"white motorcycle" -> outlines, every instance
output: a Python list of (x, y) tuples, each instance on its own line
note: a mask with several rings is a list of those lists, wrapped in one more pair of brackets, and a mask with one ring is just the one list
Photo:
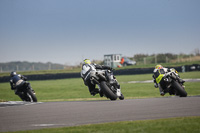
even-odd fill
[(91, 71), (90, 75), (90, 79), (93, 84), (97, 84), (100, 90), (100, 96), (104, 96), (110, 99), (111, 100), (116, 100), (118, 97), (120, 100), (124, 100), (124, 97), (122, 93), (121, 92), (120, 86), (113, 74), (112, 71), (113, 70), (99, 70), (95, 71)]

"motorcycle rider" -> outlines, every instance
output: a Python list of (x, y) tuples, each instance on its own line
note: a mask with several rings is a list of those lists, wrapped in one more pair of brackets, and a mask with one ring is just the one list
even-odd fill
[(23, 94), (20, 90), (22, 86), (23, 87), (26, 83), (30, 89), (31, 89), (34, 94), (35, 94), (34, 90), (32, 89), (29, 82), (27, 82), (27, 78), (25, 76), (18, 74), (14, 71), (13, 70), (10, 74), (11, 80), (10, 78), (10, 82), (11, 90), (14, 90), (16, 95), (17, 95), (23, 100), (24, 99)]
[[(101, 92), (99, 92), (99, 89), (95, 89), (95, 84), (92, 83), (90, 79), (90, 72), (92, 71), (96, 71), (96, 69), (105, 70), (105, 69), (112, 70), (112, 68), (108, 66), (93, 64), (90, 63), (92, 62), (88, 59), (85, 59), (83, 62), (81, 73), (81, 76), (83, 80), (85, 85), (88, 86), (89, 91), (92, 96), (93, 94), (93, 96), (97, 94), (97, 93), (100, 93), (100, 97), (101, 95), (102, 97)], [(110, 78), (110, 76), (107, 77), (109, 77), (109, 81), (111, 84), (114, 83), (113, 79)]]
[(159, 88), (160, 94), (162, 96), (166, 95), (165, 94), (163, 87), (163, 85), (162, 85), (164, 81), (163, 80), (164, 73), (165, 74), (169, 72), (173, 72), (173, 71), (175, 72), (177, 77), (179, 81), (179, 82), (183, 84), (185, 81), (180, 78), (177, 73), (179, 73), (173, 68), (168, 69), (170, 68), (164, 68), (162, 65), (158, 64), (160, 65), (156, 65), (154, 70), (153, 73), (154, 73), (152, 77), (153, 77), (154, 85), (155, 88)]

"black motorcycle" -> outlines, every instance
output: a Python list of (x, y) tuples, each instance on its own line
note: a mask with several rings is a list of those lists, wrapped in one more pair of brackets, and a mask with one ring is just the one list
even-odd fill
[(169, 93), (171, 95), (176, 95), (182, 97), (187, 97), (187, 92), (185, 90), (183, 85), (184, 81), (179, 78), (178, 76), (179, 75), (174, 72), (170, 72), (166, 74), (163, 77), (163, 84), (161, 84), (162, 88), (163, 88), (165, 93)]
[(19, 88), (18, 89), (18, 90), (21, 95), (19, 96), (23, 101), (32, 102), (37, 102), (37, 99), (34, 91), (30, 88), (28, 84), (29, 84), (29, 83), (25, 81), (21, 87)]
[(97, 84), (99, 87), (100, 91), (99, 93), (101, 97), (104, 96), (110, 99), (111, 100), (116, 100), (118, 97), (120, 100), (124, 100), (124, 97), (122, 93), (121, 92), (120, 86), (113, 74), (111, 70), (98, 70), (96, 71), (91, 71), (90, 75), (90, 79), (93, 84)]

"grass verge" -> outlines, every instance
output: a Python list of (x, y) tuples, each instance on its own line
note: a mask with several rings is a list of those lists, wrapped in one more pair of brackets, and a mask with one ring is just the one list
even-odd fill
[(65, 132), (66, 133), (199, 133), (200, 131), (200, 125), (199, 127), (200, 121), (200, 116), (195, 116), (197, 117), (184, 117), (170, 118), (164, 119), (148, 120), (128, 121), (117, 122), (109, 123), (87, 125), (70, 127), (58, 128), (51, 128), (38, 130), (24, 131), (19, 131), (14, 133), (61, 133)]

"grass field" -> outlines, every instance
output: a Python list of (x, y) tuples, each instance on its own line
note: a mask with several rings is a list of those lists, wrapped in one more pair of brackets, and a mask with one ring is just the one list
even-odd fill
[[(55, 101), (64, 101), (83, 100), (87, 100), (106, 99), (105, 97), (101, 98), (100, 99), (99, 95), (93, 96), (90, 95), (88, 89), (83, 83), (82, 79), (80, 78), (74, 78), (72, 79), (52, 80), (34, 81), (30, 81), (31, 85), (36, 92), (36, 95), (38, 99), (38, 101), (42, 102)], [(152, 80), (152, 74), (145, 74), (143, 75), (135, 75), (117, 76), (118, 81), (121, 85), (122, 93), (124, 94), (125, 98), (125, 99), (136, 98), (137, 98), (160, 97), (158, 88), (154, 88), (154, 84), (152, 83), (138, 83), (132, 84), (126, 82), (131, 81), (137, 81)], [(0, 91), (1, 89), (0, 97), (0, 101), (20, 101), (19, 97), (15, 95), (13, 91), (10, 88), (10, 87), (9, 83), (0, 83)], [(200, 82), (186, 82), (185, 84), (188, 95), (200, 95)], [(181, 78), (200, 78), (200, 72), (199, 71), (195, 72), (180, 73)], [(166, 96), (170, 96), (167, 93)]]
[(160, 119), (152, 120), (147, 120), (131, 121), (115, 122), (111, 123), (97, 124), (78, 126), (73, 127), (55, 128), (51, 128), (38, 130), (24, 131), (19, 131), (14, 133), (199, 133), (200, 131), (200, 125), (199, 127), (200, 121), (200, 117), (179, 117), (177, 118)]

